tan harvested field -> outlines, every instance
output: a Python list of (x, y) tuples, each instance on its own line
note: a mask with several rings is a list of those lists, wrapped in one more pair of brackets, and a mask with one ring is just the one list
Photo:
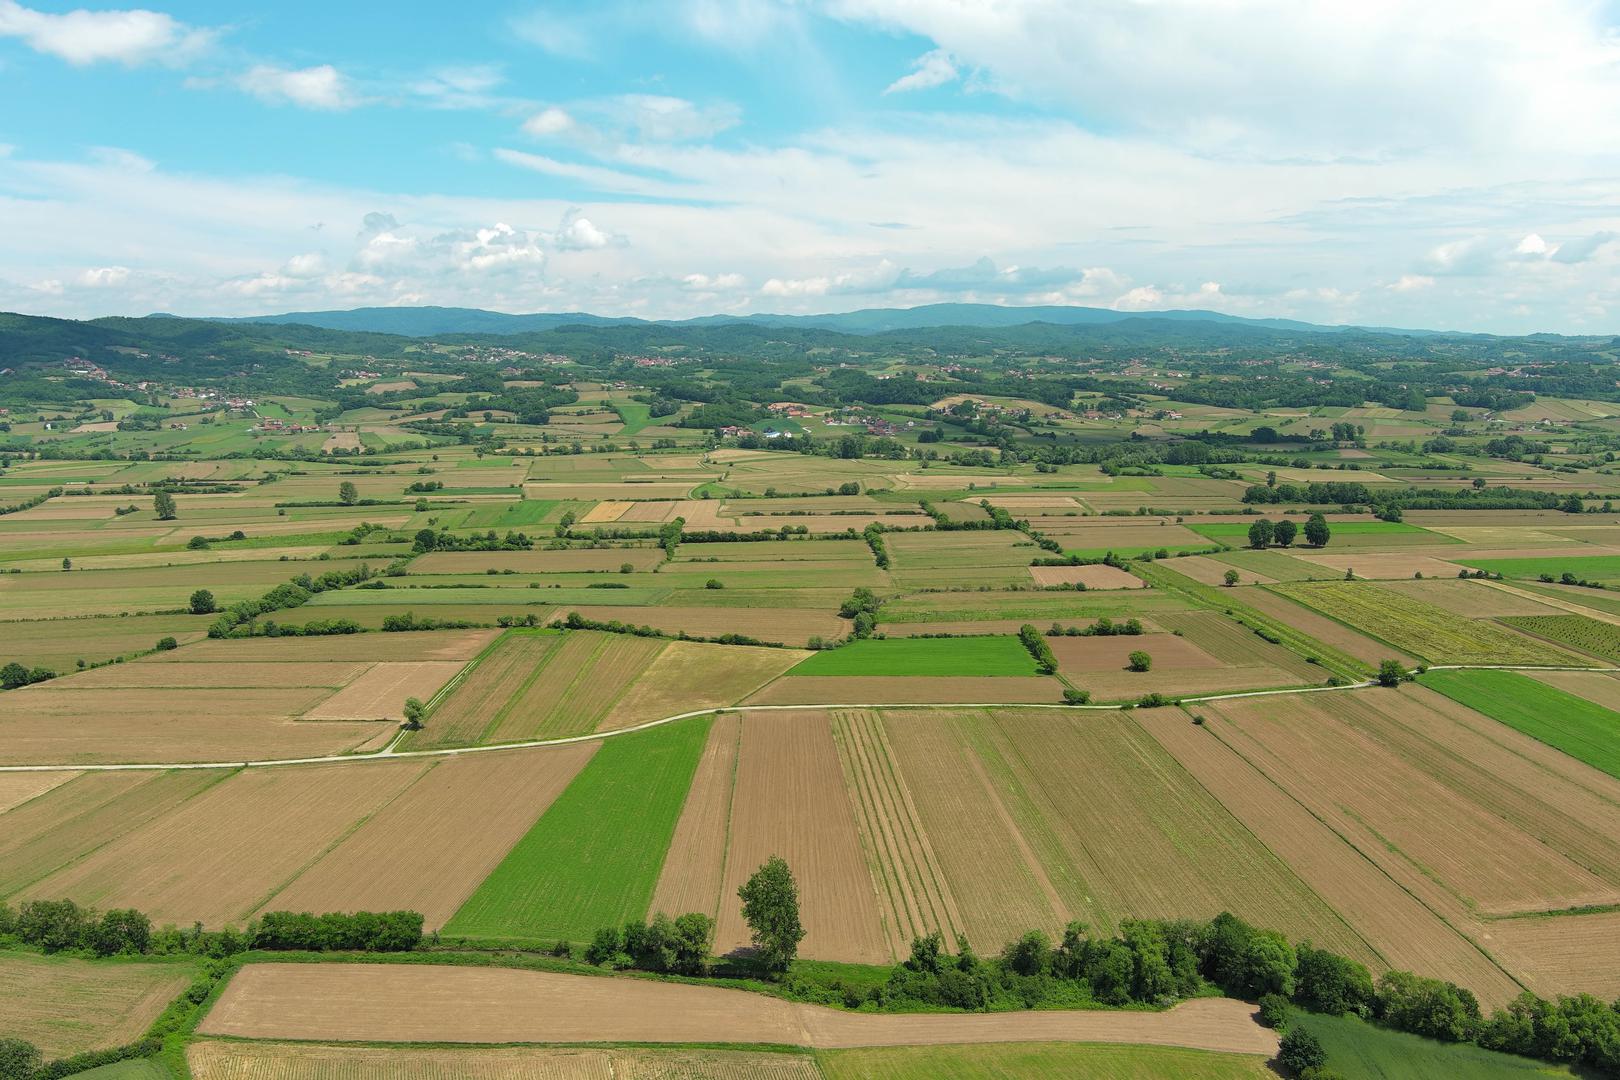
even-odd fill
[(552, 653), (564, 644), (565, 636), (550, 632), (516, 632), (507, 634), (434, 709), (424, 730), (408, 735), (408, 748), (415, 750), (480, 743), (498, 722), (503, 712)]
[(967, 928), (905, 780), (897, 770), (892, 749), (879, 714), (870, 711), (833, 712), (833, 728), (871, 876), (878, 886), (878, 898), (893, 955), (905, 956), (913, 939), (939, 930), (947, 941), (955, 941)]
[(685, 712), (736, 704), (811, 654), (801, 650), (760, 648), (671, 641), (621, 697), (598, 726), (598, 730), (613, 730)]
[[(1213, 729), (1219, 737), (1426, 902), (1466, 918), (1620, 902), (1620, 888), (1587, 867), (1604, 865), (1613, 879), (1620, 850), (1620, 829), (1601, 836), (1601, 824), (1616, 821), (1620, 803), (1602, 809), (1603, 798), (1549, 773), (1541, 765), (1482, 742), (1434, 700), (1440, 696), (1425, 692), (1396, 694), (1349, 693), (1220, 702), (1208, 710), (1220, 720)], [(1584, 822), (1565, 815), (1578, 809), (1601, 816)]]
[(560, 737), (593, 732), (631, 684), (668, 645), (659, 639), (605, 633), (571, 632), (540, 663), (532, 678), (517, 692), (482, 741), (496, 743)]
[(304, 715), (304, 720), (379, 720), (402, 721), (405, 702), (410, 696), (426, 702), (466, 665), (459, 661), (422, 661), (418, 662), (378, 662), (337, 692)]
[(230, 688), (251, 689), (274, 688), (314, 688), (335, 689), (344, 686), (367, 671), (368, 665), (359, 662), (309, 661), (298, 663), (257, 662), (247, 661), (228, 664), (174, 662), (160, 663), (141, 660), (130, 663), (110, 665), (70, 676), (54, 683), (52, 689), (60, 691), (93, 688)]
[(852, 705), (905, 704), (1056, 703), (1061, 701), (1063, 686), (1054, 678), (1037, 676), (959, 677), (927, 676), (795, 676), (777, 680), (746, 700), (746, 704), (848, 704)]
[(1620, 701), (1620, 675), (1613, 673), (1569, 671), (1565, 672), (1551, 671), (1538, 671), (1525, 673), (1549, 685), (1611, 709)]
[[(1182, 526), (1173, 524), (1147, 525), (1132, 522), (1121, 525), (1099, 523), (1097, 519), (1089, 519), (1083, 524), (1051, 524), (1043, 526), (1042, 531), (1057, 539), (1068, 550), (1112, 549), (1123, 552), (1165, 547), (1210, 548), (1214, 542)], [(1145, 493), (1132, 493), (1134, 499), (1150, 498)]]
[(190, 616), (160, 616), (99, 619), (0, 621), (0, 654), (31, 667), (42, 666), (64, 673), (73, 670), (78, 659), (99, 662), (152, 648), (159, 638), (173, 635), (181, 645), (202, 640), (207, 632), (203, 621)]
[(327, 755), (346, 751), (374, 737), (374, 724), (300, 723), (293, 720), (331, 693), (324, 689), (59, 689), (48, 682), (0, 696), (0, 741), (8, 764), (71, 764), (115, 762), (232, 761)]
[(1031, 566), (1029, 572), (1035, 583), (1044, 586), (1083, 583), (1089, 589), (1106, 590), (1146, 588), (1146, 581), (1116, 567), (1099, 564), (1078, 566)]
[(0, 957), (0, 1038), (22, 1038), (36, 1045), (48, 1060), (121, 1045), (137, 1039), (191, 980), (195, 969), (193, 963), (110, 963), (9, 952)]
[(1262, 588), (1243, 588), (1239, 598), (1248, 605), (1321, 642), (1375, 668), (1384, 659), (1393, 657), (1409, 667), (1417, 663), (1416, 659), (1270, 590)]
[(774, 854), (786, 858), (799, 880), (806, 932), (799, 951), (803, 956), (886, 964), (893, 958), (883, 928), (874, 883), (865, 862), (828, 715), (817, 712), (746, 713), (737, 760), (727, 853), (714, 950), (724, 955), (750, 942), (735, 893), (751, 873)]
[(1221, 662), (1186, 638), (1167, 633), (1138, 635), (1050, 637), (1046, 639), (1058, 661), (1060, 671), (1066, 674), (1116, 671), (1126, 667), (1133, 651), (1145, 651), (1153, 658), (1152, 671), (1141, 675), (1144, 682), (1153, 674), (1169, 669), (1211, 669), (1221, 667)]
[(145, 662), (207, 662), (236, 664), (259, 661), (296, 662), (353, 661), (357, 662), (466, 661), (476, 657), (501, 631), (478, 629), (397, 633), (375, 633), (313, 637), (288, 637), (201, 641), (184, 649), (155, 654)]
[(407, 761), (353, 766), (334, 765), (247, 770), (221, 782), (164, 815), (127, 834), (71, 866), (33, 884), (23, 895), (29, 898), (69, 898), (92, 907), (136, 907), (157, 923), (187, 925), (198, 920), (211, 927), (240, 922), (272, 898), (281, 887), (330, 849), (354, 827), (410, 786), (427, 766), (423, 761)]
[(45, 773), (10, 773), (0, 774), (0, 815), (43, 794), (81, 775), (77, 772), (62, 771)]
[[(1425, 550), (1420, 549), (1406, 552), (1304, 553), (1294, 556), (1302, 561), (1325, 568), (1340, 576), (1350, 569), (1358, 578), (1381, 579), (1413, 579), (1419, 572), (1426, 578), (1456, 578), (1459, 568), (1458, 564), (1444, 561)], [(1458, 547), (1453, 545), (1443, 550), (1452, 551)]]
[(822, 1075), (812, 1058), (801, 1054), (761, 1051), (559, 1047), (453, 1049), (304, 1044), (255, 1044), (205, 1040), (188, 1047), (187, 1060), (195, 1080), (409, 1080), (820, 1080)]
[(1196, 999), (1164, 1012), (1061, 1011), (954, 1015), (850, 1013), (721, 988), (493, 968), (349, 964), (250, 964), (238, 973), (198, 1028), (205, 1035), (320, 1041), (434, 1042), (615, 1042), (676, 1043), (748, 1042), (832, 1048), (878, 1045), (935, 1045), (1000, 1042), (1061, 1041), (1172, 1045), (1238, 1053), (1273, 1054), (1277, 1035), (1255, 1022), (1253, 1006), (1223, 998)]
[(627, 511), (633, 507), (635, 503), (624, 501), (605, 501), (597, 504), (578, 519), (581, 524), (605, 523), (616, 521)]
[(652, 912), (679, 913), (698, 910), (715, 918), (721, 905), (732, 900), (722, 892), (735, 787), (735, 772), (742, 731), (742, 713), (725, 713), (712, 722), (704, 752), (698, 764), (657, 883), (651, 907)]
[(812, 637), (836, 638), (847, 634), (849, 624), (830, 610), (768, 608), (587, 606), (569, 605), (566, 610), (600, 622), (616, 620), (637, 626), (648, 625), (667, 633), (685, 632), (695, 637), (718, 637), (731, 632), (760, 640), (801, 647)]
[(1487, 1002), (1502, 1003), (1516, 992), (1515, 984), (1465, 937), (1367, 859), (1305, 807), (1204, 727), (1192, 725), (1189, 713), (1172, 710), (1142, 710), (1135, 715), (1138, 723), (1256, 836), (1346, 921), (1365, 944), (1346, 952), (1375, 970), (1391, 967), (1424, 972), (1465, 985)]
[(663, 560), (663, 551), (655, 546), (640, 547), (556, 550), (538, 550), (523, 552), (433, 552), (413, 560), (410, 569), (413, 574), (440, 574), (481, 573), (489, 569), (529, 574), (538, 573), (617, 572), (624, 563), (629, 563), (638, 571), (650, 570)]
[(1590, 993), (1610, 1002), (1620, 996), (1620, 911), (1500, 920), (1486, 924), (1484, 944), (1532, 991), (1549, 998), (1561, 994)]
[(1512, 615), (1555, 615), (1560, 609), (1549, 603), (1544, 603), (1526, 593), (1493, 587), (1499, 583), (1476, 580), (1458, 580), (1414, 581), (1391, 581), (1380, 586), (1421, 601), (1433, 607), (1470, 618), (1493, 618)]
[(1239, 573), (1239, 583), (1246, 585), (1271, 583), (1276, 579), (1248, 569), (1220, 562), (1209, 556), (1190, 556), (1176, 559), (1172, 565), (1175, 570), (1198, 582), (1209, 585), (1224, 586), (1226, 571), (1235, 570)]
[(267, 902), (266, 909), (303, 911), (408, 910), (422, 912), (428, 931), (441, 928), (593, 755), (599, 744), (587, 743), (559, 747), (472, 755), (442, 759)]

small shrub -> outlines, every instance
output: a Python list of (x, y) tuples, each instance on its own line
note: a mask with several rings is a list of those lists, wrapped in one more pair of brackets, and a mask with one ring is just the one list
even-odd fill
[(1152, 661), (1151, 656), (1145, 651), (1138, 650), (1130, 653), (1128, 668), (1134, 672), (1146, 672), (1151, 669)]

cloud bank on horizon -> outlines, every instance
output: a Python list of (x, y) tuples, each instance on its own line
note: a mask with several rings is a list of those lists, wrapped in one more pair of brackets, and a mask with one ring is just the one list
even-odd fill
[(1620, 326), (1620, 12), (1613, 0), (1365, 0), (1357, 5), (1280, 0), (629, 0), (535, 3), (484, 15), (411, 0), (392, 4), (146, 0), (161, 10), (0, 1), (0, 309), (74, 317), (171, 311), (205, 316), (368, 305), (433, 304), (667, 317), (760, 311), (799, 313), (949, 301), (1084, 304), (1130, 310), (1199, 306), (1241, 315), (1497, 331), (1613, 332)]

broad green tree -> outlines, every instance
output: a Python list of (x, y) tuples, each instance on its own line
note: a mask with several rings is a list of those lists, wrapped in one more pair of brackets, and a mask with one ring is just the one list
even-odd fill
[(1323, 515), (1319, 513), (1313, 513), (1308, 520), (1304, 528), (1305, 539), (1311, 546), (1320, 548), (1327, 544), (1331, 536), (1331, 531)]
[(738, 890), (743, 916), (749, 926), (757, 960), (767, 972), (785, 973), (796, 956), (798, 945), (806, 933), (800, 919), (798, 887), (788, 864), (780, 856), (772, 856)]
[(154, 510), (159, 520), (174, 520), (177, 516), (177, 508), (173, 495), (166, 491), (159, 491), (154, 497)]
[(345, 480), (339, 484), (339, 500), (345, 505), (353, 505), (359, 500), (359, 493), (355, 484), (351, 481)]

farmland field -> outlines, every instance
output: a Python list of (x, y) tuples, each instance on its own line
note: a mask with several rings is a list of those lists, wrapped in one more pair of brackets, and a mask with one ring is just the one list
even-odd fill
[(988, 637), (872, 639), (857, 641), (834, 650), (814, 653), (788, 672), (793, 676), (1032, 676), (1037, 674), (1036, 664), (1030, 654), (1016, 637)]
[(1620, 663), (1620, 625), (1576, 614), (1506, 617), (1503, 621), (1514, 627), (1577, 649), (1615, 663)]
[(206, 1041), (192, 1045), (186, 1058), (195, 1080), (302, 1080), (612, 1080), (617, 1077), (664, 1080), (822, 1080), (814, 1058), (803, 1053), (713, 1049), (705, 1050), (633, 1048), (498, 1048), (458, 1049)]
[(0, 957), (0, 1038), (25, 1038), (53, 1058), (116, 1046), (137, 1039), (190, 981), (197, 968), (194, 961), (99, 964), (71, 958), (8, 953)]
[(1427, 605), (1384, 587), (1358, 582), (1276, 584), (1268, 587), (1400, 649), (1439, 664), (1515, 664), (1567, 666), (1578, 665), (1578, 660), (1567, 653), (1484, 620), (1468, 618)]
[(1620, 778), (1620, 713), (1515, 672), (1478, 670), (1472, 671), (1432, 671), (1421, 677), (1423, 684), (1615, 777)]
[(607, 741), (446, 924), (445, 933), (478, 937), (586, 938), (598, 928), (645, 916), (708, 732), (709, 720), (698, 718)]
[(1550, 553), (1543, 557), (1527, 558), (1475, 559), (1459, 556), (1455, 561), (1474, 568), (1511, 578), (1536, 579), (1543, 575), (1559, 578), (1563, 573), (1573, 573), (1576, 578), (1608, 582), (1620, 581), (1620, 555), (1595, 555), (1572, 551), (1566, 554)]
[(931, 1080), (942, 1076), (955, 1080), (997, 1080), (1014, 1076), (1031, 1080), (1069, 1080), (1078, 1076), (1093, 1080), (1260, 1080), (1274, 1075), (1259, 1056), (1142, 1046), (1115, 1047), (1053, 1043), (1034, 1043), (1011, 1046), (981, 1046), (873, 1048), (824, 1052), (819, 1058), (826, 1080)]
[(1450, 1080), (1461, 1077), (1477, 1080), (1530, 1080), (1537, 1077), (1557, 1076), (1572, 1077), (1581, 1075), (1566, 1068), (1481, 1049), (1475, 1046), (1450, 1044), (1377, 1027), (1353, 1017), (1332, 1017), (1314, 1014), (1297, 1014), (1296, 1021), (1318, 1038), (1327, 1054), (1328, 1066), (1348, 1080)]

